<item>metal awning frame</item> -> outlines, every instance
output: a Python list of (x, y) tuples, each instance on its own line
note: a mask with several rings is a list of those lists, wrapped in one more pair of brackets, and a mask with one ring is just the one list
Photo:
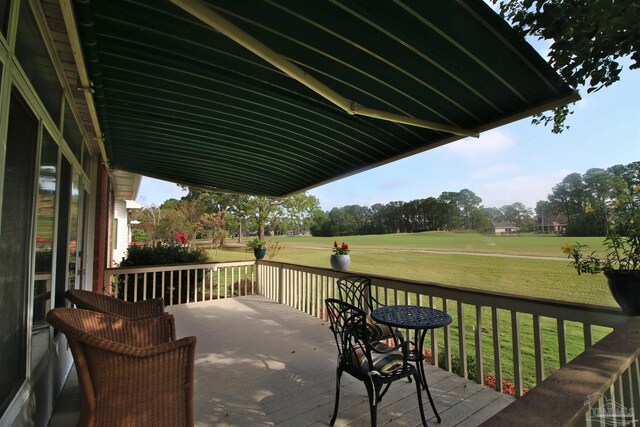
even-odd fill
[(200, 0), (170, 0), (176, 5), (219, 32), (223, 34), (286, 74), (291, 77), (351, 115), (358, 115), (445, 132), (460, 136), (478, 137), (480, 133), (468, 130), (389, 112), (366, 107), (346, 98), (324, 84), (260, 41), (256, 39), (217, 13)]

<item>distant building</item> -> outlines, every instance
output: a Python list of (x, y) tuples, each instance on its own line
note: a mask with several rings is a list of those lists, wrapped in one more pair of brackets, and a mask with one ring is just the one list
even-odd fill
[(520, 232), (520, 227), (512, 223), (508, 222), (492, 222), (492, 226), (493, 234), (498, 235), (505, 235), (516, 234)]
[(112, 243), (112, 248), (111, 265), (114, 266), (120, 263), (125, 256), (129, 245), (131, 241), (131, 227), (130, 214), (132, 210), (138, 210), (143, 208), (143, 205), (133, 200), (115, 200), (113, 216), (113, 222), (111, 230)]
[(536, 222), (535, 231), (539, 233), (562, 233), (566, 230), (567, 224), (567, 219), (565, 215), (560, 214), (549, 217), (544, 217), (541, 215), (536, 215)]

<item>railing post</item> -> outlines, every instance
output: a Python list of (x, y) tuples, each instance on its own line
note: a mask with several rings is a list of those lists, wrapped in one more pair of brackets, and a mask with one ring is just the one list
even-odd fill
[(284, 277), (284, 266), (281, 262), (279, 265), (278, 280), (278, 301), (281, 305), (285, 303), (284, 298), (284, 286), (285, 282)]
[(459, 300), (457, 303), (458, 325), (459, 352), (459, 360), (461, 372), (461, 376), (466, 379), (468, 379), (468, 368), (466, 343), (465, 330), (464, 312), (463, 305)]
[(256, 260), (254, 265), (255, 267), (255, 282), (257, 285), (258, 293), (264, 296), (266, 296), (264, 287), (262, 286), (261, 279), (261, 272), (260, 274), (261, 269), (260, 260)]
[(476, 305), (476, 318), (475, 341), (475, 347), (476, 369), (476, 382), (480, 384), (484, 384), (483, 354), (482, 349), (482, 306)]
[(535, 355), (536, 381), (536, 385), (540, 384), (545, 377), (544, 364), (544, 345), (542, 333), (542, 325), (540, 316), (534, 314), (533, 317), (534, 347)]
[(492, 307), (492, 331), (493, 335), (494, 357), (494, 373), (496, 381), (496, 391), (503, 392), (502, 375), (502, 362), (501, 355), (500, 332), (499, 310), (495, 307)]
[(522, 370), (521, 357), (521, 349), (519, 325), (520, 324), (517, 311), (513, 310), (511, 313), (512, 335), (513, 361), (515, 396), (518, 398), (522, 396), (523, 392)]

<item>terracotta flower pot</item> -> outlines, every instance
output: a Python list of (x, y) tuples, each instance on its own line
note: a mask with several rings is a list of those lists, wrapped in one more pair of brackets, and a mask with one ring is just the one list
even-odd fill
[(609, 270), (604, 272), (605, 276), (607, 277), (609, 288), (615, 300), (620, 306), (625, 314), (634, 316), (640, 314), (640, 270)]
[(350, 265), (350, 256), (346, 255), (332, 254), (330, 260), (331, 268), (335, 271), (339, 271), (343, 272), (347, 271)]

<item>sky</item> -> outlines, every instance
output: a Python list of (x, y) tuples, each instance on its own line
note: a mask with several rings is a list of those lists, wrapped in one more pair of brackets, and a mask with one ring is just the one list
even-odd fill
[[(481, 134), (480, 138), (467, 138), (337, 181), (313, 189), (308, 192), (317, 197), (323, 210), (355, 204), (369, 206), (374, 204), (437, 197), (443, 192), (456, 192), (468, 188), (481, 198), (483, 207), (497, 207), (519, 202), (533, 209), (539, 200), (546, 200), (553, 187), (571, 172), (583, 173), (592, 168), (603, 168), (640, 160), (640, 70), (629, 70), (627, 60), (620, 81), (605, 89), (588, 95), (584, 89), (580, 90), (582, 99), (572, 106), (573, 113), (566, 122), (571, 128), (558, 135), (552, 133), (550, 127), (531, 124), (531, 117)], [(186, 194), (175, 184), (144, 177), (136, 200), (146, 206), (157, 205), (170, 198), (179, 198)], [(533, 41), (534, 46), (545, 57), (546, 46)]]

